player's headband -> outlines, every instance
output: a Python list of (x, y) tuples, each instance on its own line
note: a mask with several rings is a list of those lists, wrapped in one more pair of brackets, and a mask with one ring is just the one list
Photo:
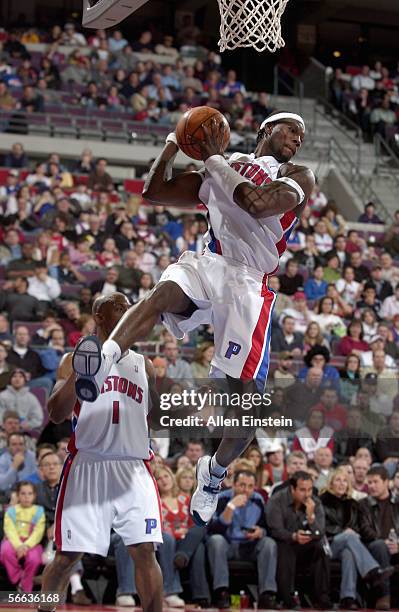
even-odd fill
[(305, 124), (303, 119), (300, 115), (292, 113), (286, 112), (282, 112), (271, 116), (263, 121), (259, 129), (264, 129), (268, 124), (277, 122), (285, 120), (294, 120), (298, 122), (301, 126), (305, 133)]

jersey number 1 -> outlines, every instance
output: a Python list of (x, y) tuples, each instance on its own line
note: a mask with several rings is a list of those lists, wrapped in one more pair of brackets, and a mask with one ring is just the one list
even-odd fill
[(119, 401), (115, 401), (114, 400), (113, 405), (112, 424), (119, 424)]

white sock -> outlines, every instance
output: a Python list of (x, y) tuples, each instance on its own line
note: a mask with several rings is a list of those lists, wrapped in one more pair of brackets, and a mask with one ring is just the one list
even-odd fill
[(211, 459), (211, 463), (210, 470), (212, 475), (221, 478), (223, 477), (225, 473), (227, 468), (217, 463), (216, 459), (216, 455), (213, 455)]
[(70, 580), (71, 589), (72, 595), (76, 594), (78, 591), (83, 590), (83, 586), (81, 580), (80, 574), (79, 573), (75, 573), (71, 575)]
[(121, 356), (121, 350), (118, 344), (113, 340), (106, 340), (102, 347), (102, 351), (103, 353), (106, 357), (110, 357), (113, 362), (113, 363), (117, 363)]

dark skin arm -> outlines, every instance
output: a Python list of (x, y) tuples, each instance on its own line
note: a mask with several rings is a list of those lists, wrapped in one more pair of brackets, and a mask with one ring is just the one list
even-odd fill
[(162, 414), (160, 407), (160, 400), (159, 395), (156, 388), (156, 379), (155, 370), (153, 365), (151, 361), (147, 358), (145, 358), (145, 366), (148, 382), (149, 394), (149, 398), (150, 402), (147, 422), (150, 427), (155, 430), (159, 430), (163, 428), (160, 424), (160, 418)]
[[(296, 216), (300, 216), (314, 187), (314, 175), (308, 168), (287, 163), (280, 168), (280, 177), (286, 177), (295, 180), (304, 191), (305, 197), (302, 203), (298, 206), (298, 195), (294, 188), (280, 181), (274, 181), (264, 186), (257, 186), (248, 181), (239, 184), (234, 191), (234, 200), (237, 205), (255, 218), (265, 218), (290, 211), (295, 210)], [(224, 123), (218, 125), (215, 120), (209, 127), (202, 125), (206, 138), (204, 142), (196, 141), (201, 148), (204, 161), (213, 155), (223, 155), (224, 129)]]
[(189, 172), (183, 173), (174, 178), (169, 178), (171, 173), (174, 158), (178, 151), (178, 147), (172, 142), (168, 142), (165, 146), (159, 157), (156, 159), (151, 168), (143, 190), (143, 197), (154, 204), (158, 204), (177, 207), (196, 207), (200, 201), (198, 193), (202, 183), (201, 175), (197, 172)]
[(62, 359), (58, 368), (56, 382), (48, 402), (48, 410), (51, 421), (55, 423), (61, 423), (65, 420), (70, 417), (77, 399), (75, 389), (76, 376), (72, 368), (72, 353), (67, 353)]

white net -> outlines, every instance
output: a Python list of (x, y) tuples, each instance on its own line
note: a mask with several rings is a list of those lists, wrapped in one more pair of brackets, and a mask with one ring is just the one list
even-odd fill
[(221, 52), (239, 47), (252, 47), (260, 52), (267, 49), (272, 53), (286, 44), (281, 35), (281, 18), (289, 0), (218, 0), (221, 19), (219, 47)]

